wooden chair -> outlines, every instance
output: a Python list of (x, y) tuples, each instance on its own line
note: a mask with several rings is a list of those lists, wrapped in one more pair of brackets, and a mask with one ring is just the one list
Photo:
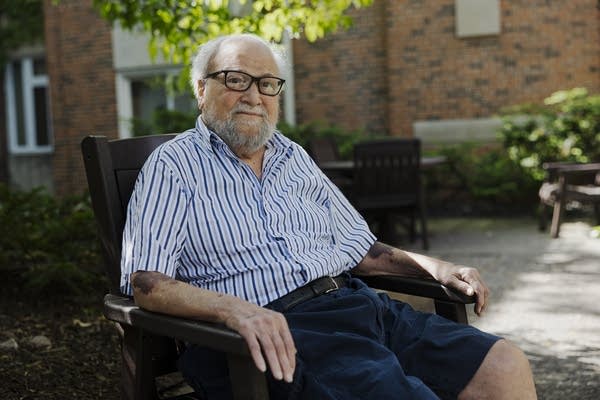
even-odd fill
[(546, 171), (546, 177), (539, 191), (540, 204), (539, 217), (539, 227), (541, 231), (546, 229), (548, 216), (547, 212), (548, 206), (553, 208), (551, 228), (551, 238), (558, 238), (560, 231), (560, 226), (564, 218), (564, 214), (568, 204), (573, 203), (585, 204), (593, 206), (597, 224), (600, 224), (600, 163), (592, 163), (582, 164), (558, 162), (546, 163), (542, 166)]
[(334, 139), (330, 137), (317, 137), (309, 140), (307, 149), (309, 154), (315, 161), (318, 164), (325, 162), (334, 161), (338, 161), (340, 158), (338, 148), (336, 143)]
[[(320, 137), (310, 139), (306, 150), (316, 163), (320, 166), (324, 163), (330, 162), (341, 161), (337, 144), (333, 138), (329, 137)], [(352, 192), (352, 187), (353, 181), (351, 171), (349, 174), (339, 171), (325, 171), (324, 171), (332, 182), (348, 197), (350, 197)]]
[(409, 232), (411, 241), (415, 241), (416, 233), (416, 219), (418, 218), (421, 226), (420, 233), (423, 249), (429, 248), (426, 218), (426, 210), (424, 201), (423, 188), (421, 184), (420, 163), (421, 144), (419, 139), (392, 139), (360, 142), (354, 146), (354, 177), (352, 197), (353, 204), (362, 212), (373, 215), (383, 226), (382, 233), (384, 240), (393, 240), (395, 227), (391, 222), (391, 217), (396, 214), (409, 214)]
[[(119, 290), (121, 242), (127, 206), (139, 170), (153, 149), (176, 136), (171, 134), (116, 140), (110, 140), (102, 136), (88, 136), (82, 142), (82, 150), (89, 189), (96, 220), (98, 225), (102, 251), (105, 258), (105, 268), (110, 283), (109, 292), (104, 299), (104, 315), (118, 325), (120, 331), (122, 364), (121, 393), (123, 399), (158, 399), (156, 378), (163, 374), (175, 371), (180, 341), (201, 345), (227, 353), (234, 399), (268, 399), (265, 376), (253, 364), (246, 342), (239, 334), (219, 324), (173, 317), (144, 310), (136, 306), (132, 298), (122, 295)], [(455, 321), (468, 323), (465, 304), (474, 303), (474, 298), (462, 295), (446, 288), (435, 281), (396, 277), (374, 276), (364, 280), (373, 287), (433, 299), (437, 313)]]

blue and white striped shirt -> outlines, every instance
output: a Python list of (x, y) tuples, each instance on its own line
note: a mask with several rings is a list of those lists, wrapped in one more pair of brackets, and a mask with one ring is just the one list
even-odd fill
[(208, 130), (199, 117), (195, 129), (191, 129), (162, 145), (153, 152), (140, 172), (129, 205), (123, 239), (121, 290), (131, 296), (130, 274), (138, 270), (158, 271), (201, 288), (231, 294), (263, 306), (316, 278), (328, 275), (334, 276), (353, 267), (362, 260), (375, 240), (364, 220), (299, 145), (276, 132), (266, 146), (262, 177), (258, 178), (248, 165), (244, 164), (217, 135)]

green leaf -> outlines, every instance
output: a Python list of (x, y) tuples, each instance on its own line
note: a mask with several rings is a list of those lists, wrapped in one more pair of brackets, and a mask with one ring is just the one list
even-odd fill
[[(247, 14), (232, 17), (229, 8), (230, 4), (228, 0), (167, 1), (151, 0), (139, 1), (125, 0), (94, 0), (94, 4), (104, 18), (112, 23), (119, 22), (124, 29), (141, 28), (151, 34), (153, 38), (159, 38), (163, 42), (154, 41), (149, 48), (153, 59), (159, 50), (173, 60), (177, 60), (184, 64), (188, 64), (191, 53), (183, 47), (183, 41), (187, 45), (191, 39), (193, 47), (219, 35), (235, 32), (253, 32), (269, 40), (281, 41), (284, 29), (289, 29), (293, 37), (305, 36), (309, 41), (314, 41), (338, 29), (350, 26), (351, 18), (344, 14), (351, 9), (370, 5), (374, 0), (257, 0), (252, 3), (252, 7), (245, 8)], [(238, 1), (243, 6), (248, 0)]]
[(177, 26), (181, 29), (189, 29), (191, 25), (191, 17), (189, 16), (185, 16), (179, 20)]

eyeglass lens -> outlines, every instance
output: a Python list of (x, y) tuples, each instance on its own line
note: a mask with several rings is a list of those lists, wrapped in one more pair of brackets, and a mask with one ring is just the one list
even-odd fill
[(256, 80), (259, 92), (265, 95), (273, 96), (278, 94), (282, 86), (284, 81), (279, 78), (273, 77), (266, 77), (256, 78), (243, 72), (233, 71), (224, 71), (225, 76), (224, 83), (227, 88), (236, 91), (247, 91), (251, 85)]

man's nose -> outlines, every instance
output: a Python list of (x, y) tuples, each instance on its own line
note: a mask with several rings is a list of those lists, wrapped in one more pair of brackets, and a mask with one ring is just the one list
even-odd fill
[(246, 102), (253, 105), (260, 104), (262, 99), (261, 100), (261, 95), (258, 89), (258, 82), (254, 80), (250, 86), (244, 93), (242, 97)]

